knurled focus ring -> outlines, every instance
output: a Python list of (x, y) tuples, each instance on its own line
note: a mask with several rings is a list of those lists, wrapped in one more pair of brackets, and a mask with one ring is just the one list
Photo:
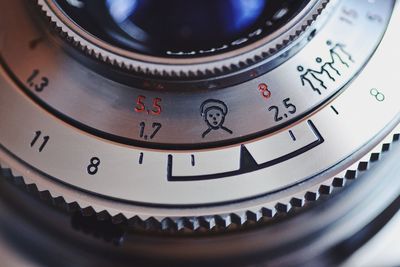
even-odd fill
[(312, 26), (317, 19), (321, 16), (328, 5), (334, 7), (339, 0), (315, 0), (310, 2), (293, 20), (273, 34), (242, 48), (229, 52), (213, 56), (187, 59), (179, 59), (156, 57), (139, 54), (120, 49), (108, 44), (89, 34), (78, 26), (65, 15), (52, 0), (38, 0), (38, 4), (54, 28), (59, 32), (62, 37), (74, 46), (88, 55), (96, 59), (120, 68), (135, 74), (169, 78), (177, 77), (184, 78), (201, 78), (231, 73), (257, 64), (261, 64), (276, 55), (283, 51), (306, 33), (312, 30)]
[[(42, 199), (46, 199), (60, 207), (64, 206), (68, 211), (75, 212), (77, 208), (86, 216), (96, 215), (99, 220), (109, 217), (117, 224), (128, 220), (133, 225), (147, 231), (177, 231), (194, 232), (207, 230), (222, 231), (250, 226), (265, 222), (293, 211), (297, 212), (312, 203), (332, 194), (349, 184), (360, 176), (370, 168), (371, 163), (378, 161), (393, 145), (398, 145), (400, 138), (400, 128), (398, 127), (382, 141), (378, 145), (349, 167), (331, 178), (288, 197), (261, 206), (257, 206), (251, 209), (236, 210), (225, 214), (212, 214), (205, 216), (190, 217), (184, 216), (154, 216), (144, 215), (149, 213), (142, 210), (142, 214), (123, 211), (128, 206), (120, 206), (121, 204), (112, 205), (112, 201), (103, 199), (93, 196), (82, 197), (82, 193), (61, 184), (54, 185), (51, 181), (37, 173), (30, 171), (28, 176), (18, 172), (15, 167), (20, 163), (0, 149), (0, 155), (2, 159), (10, 159), (9, 163), (0, 162), (0, 171), (5, 175), (12, 178), (16, 182), (22, 183), (26, 189), (35, 191)], [(31, 175), (40, 179), (30, 179)], [(118, 206), (123, 208), (118, 210)]]

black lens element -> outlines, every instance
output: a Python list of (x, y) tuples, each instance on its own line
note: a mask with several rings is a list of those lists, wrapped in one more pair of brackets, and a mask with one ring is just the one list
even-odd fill
[(272, 33), (282, 26), (295, 16), (309, 1), (303, 0), (167, 0), (61, 0), (55, 0), (60, 7), (72, 20), (89, 33), (112, 45), (139, 53), (155, 56), (170, 57), (196, 57), (225, 52), (241, 47), (258, 40)]

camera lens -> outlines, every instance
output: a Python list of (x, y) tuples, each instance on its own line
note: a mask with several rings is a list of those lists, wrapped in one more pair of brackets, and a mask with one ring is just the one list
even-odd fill
[[(400, 59), (398, 26), (400, 22), (400, 0), (370, 1), (358, 0), (73, 0), (0, 1), (0, 250), (1, 266), (15, 266), (22, 262), (19, 258), (8, 265), (3, 252), (29, 259), (36, 266), (277, 266), (339, 266), (386, 225), (400, 208), (400, 98), (398, 66)], [(370, 262), (374, 266), (386, 265), (381, 262)]]
[(71, 19), (82, 28), (93, 35), (108, 43), (118, 47), (139, 53), (155, 56), (176, 56), (177, 52), (191, 57), (203, 55), (200, 51), (226, 52), (258, 40), (269, 35), (293, 18), (310, 1), (296, 1), (292, 0), (280, 1), (256, 0), (229, 0), (205, 1), (201, 0), (189, 1), (180, 0), (164, 1), (125, 0), (77, 1), (74, 6), (67, 1), (56, 0), (58, 4)]

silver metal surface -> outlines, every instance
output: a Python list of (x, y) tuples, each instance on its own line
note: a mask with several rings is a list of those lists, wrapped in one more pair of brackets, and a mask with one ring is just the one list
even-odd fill
[[(254, 266), (336, 266), (382, 228), (381, 232), (342, 266), (375, 266), (399, 264), (396, 254), (397, 214), (387, 228), (383, 227), (398, 209), (400, 187), (398, 157), (400, 153), (400, 78), (398, 67), (400, 59), (398, 26), (400, 22), (400, 2), (393, 0), (312, 1), (293, 21), (270, 37), (233, 53), (191, 61), (187, 59), (168, 62), (115, 49), (87, 34), (68, 20), (51, 0), (25, 1), (0, 1), (0, 157), (0, 258), (5, 266), (39, 266), (60, 261), (60, 266), (132, 266), (138, 258), (151, 266), (153, 261), (162, 266), (213, 266)], [(204, 82), (193, 81), (209, 70), (240, 62), (264, 52), (261, 62), (248, 62), (236, 73), (229, 69), (220, 77)], [(179, 84), (165, 84), (145, 77), (134, 81), (144, 68), (153, 74), (162, 69), (162, 76), (188, 79)], [(110, 246), (97, 239), (104, 233), (117, 229), (119, 246)], [(76, 216), (82, 220), (83, 228), (76, 227)], [(291, 41), (277, 50), (272, 49), (286, 40)], [(55, 26), (52, 31), (44, 19), (48, 19)], [(394, 248), (394, 253), (383, 253), (389, 246)], [(16, 185), (28, 190), (33, 196), (27, 194)]]
[[(134, 114), (136, 95), (146, 94), (148, 99), (157, 99), (158, 93), (126, 87), (103, 78), (75, 62), (69, 55), (60, 54), (60, 49), (49, 41), (45, 41), (32, 50), (27, 49), (29, 42), (39, 36), (34, 24), (18, 17), (18, 21), (27, 32), (7, 32), (1, 48), (5, 68), (1, 69), (0, 92), (1, 152), (0, 161), (42, 189), (64, 197), (69, 202), (75, 201), (114, 214), (122, 213), (129, 217), (139, 214), (143, 217), (186, 217), (219, 214), (244, 213), (249, 210), (261, 217), (264, 207), (274, 208), (278, 202), (288, 203), (296, 194), (304, 195), (308, 191), (317, 191), (321, 184), (330, 184), (333, 178), (356, 162), (392, 131), (399, 121), (399, 92), (394, 85), (399, 84), (400, 78), (395, 67), (400, 58), (397, 42), (396, 25), (400, 22), (399, 11), (395, 11), (383, 40), (379, 42), (393, 7), (393, 1), (372, 1), (352, 0), (342, 4), (326, 26), (301, 53), (292, 58), (284, 65), (246, 85), (216, 91), (198, 92), (166, 92), (162, 102), (166, 112), (161, 115)], [(147, 126), (160, 121), (163, 126), (158, 136), (163, 142), (172, 144), (168, 150), (146, 148), (146, 141), (135, 146), (123, 144), (93, 135), (93, 131), (84, 127), (80, 129), (62, 120), (58, 111), (75, 120), (89, 120), (96, 128), (108, 133), (120, 131), (128, 136), (138, 134), (137, 122), (143, 121)], [(289, 103), (296, 103), (297, 121), (270, 134), (251, 138), (252, 134), (277, 126), (268, 107), (277, 106), (281, 110), (286, 107), (282, 101), (287, 97), (293, 102), (287, 101), (287, 118), (293, 109)], [(306, 82), (303, 88), (298, 70), (299, 65), (310, 72), (319, 68), (324, 73), (327, 89), (313, 90)], [(202, 103), (216, 105), (226, 118), (216, 129), (208, 127), (201, 113)], [(178, 150), (173, 147), (177, 142), (194, 145), (231, 140), (231, 145), (204, 149)], [(35, 68), (48, 79), (49, 87), (38, 93), (28, 80)], [(268, 80), (273, 96), (267, 99), (260, 94), (258, 83)], [(13, 25), (16, 16), (4, 16), (1, 25)], [(21, 1), (15, 1), (9, 6), (20, 12), (25, 12)], [(357, 17), (343, 17), (348, 8), (357, 10)], [(37, 103), (39, 98), (58, 112), (53, 113)], [(125, 112), (130, 119), (125, 122), (115, 110)], [(320, 56), (328, 65), (313, 62)], [(369, 62), (358, 76), (352, 79), (369, 59)], [(227, 105), (226, 111), (221, 103), (221, 98)], [(370, 59), (372, 53), (379, 43), (379, 48)], [(326, 47), (328, 39), (333, 47)], [(340, 94), (330, 98), (344, 87)], [(194, 208), (178, 209), (189, 205)], [(134, 97), (127, 97), (126, 93), (132, 93)], [(174, 208), (164, 209), (165, 204)], [(239, 141), (246, 136), (247, 141)]]
[[(7, 38), (1, 49), (4, 62), (23, 87), (47, 107), (71, 121), (78, 123), (77, 127), (88, 129), (92, 133), (120, 142), (147, 147), (164, 147), (174, 150), (179, 146), (201, 148), (205, 146), (220, 146), (226, 143), (233, 144), (258, 137), (289, 124), (309, 113), (335, 95), (363, 68), (380, 42), (390, 16), (394, 1), (379, 1), (373, 3), (361, 0), (343, 1), (325, 26), (308, 45), (284, 64), (264, 75), (241, 84), (223, 89), (207, 90), (151, 90), (123, 85), (98, 74), (69, 55), (33, 23), (28, 11), (21, 1), (7, 2), (7, 7), (22, 12), (18, 19), (10, 12), (1, 17), (2, 31), (6, 32)], [(212, 99), (224, 102), (227, 108), (223, 125), (228, 131), (222, 129), (212, 130), (204, 135), (209, 128), (201, 111), (202, 102)], [(45, 76), (50, 80), (47, 88), (39, 92), (26, 81), (35, 70), (39, 70), (38, 79)], [(346, 20), (346, 10), (357, 10), (357, 18), (350, 24)], [(267, 85), (271, 94), (269, 98), (264, 97), (258, 87), (263, 84)], [(33, 51), (29, 45), (32, 40), (42, 40)], [(296, 106), (296, 110), (285, 107), (284, 99), (291, 99), (287, 102)], [(162, 126), (152, 138), (154, 123)], [(140, 108), (139, 100), (145, 105), (141, 112), (136, 112), (134, 108)], [(278, 121), (275, 120), (275, 111), (274, 106), (280, 109)], [(380, 18), (380, 21), (371, 20), (371, 13)], [(13, 31), (13, 27), (22, 27), (24, 31)], [(155, 108), (153, 103), (157, 98), (160, 108)], [(313, 70), (322, 72), (313, 78)], [(301, 74), (298, 70), (299, 65), (305, 69)], [(143, 134), (141, 134), (143, 122), (146, 126)], [(332, 41), (332, 47), (327, 46), (327, 41)], [(316, 62), (317, 57), (322, 59), (321, 63)], [(314, 90), (309, 83), (310, 78), (313, 83)]]

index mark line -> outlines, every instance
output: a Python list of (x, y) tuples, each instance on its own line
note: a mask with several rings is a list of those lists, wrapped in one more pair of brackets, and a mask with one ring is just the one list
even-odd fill
[(339, 113), (336, 108), (332, 105), (330, 106), (333, 111), (334, 111), (336, 115), (339, 115)]
[[(167, 173), (167, 177), (168, 181), (173, 182), (178, 182), (197, 181), (217, 179), (222, 178), (248, 173), (262, 169), (270, 167), (298, 156), (316, 147), (321, 144), (325, 141), (324, 139), (312, 121), (308, 120), (307, 122), (310, 128), (318, 139), (311, 143), (292, 152), (280, 157), (261, 164), (243, 165), (242, 163), (239, 170), (232, 171), (214, 174), (204, 175), (182, 176), (175, 176), (172, 174), (173, 164), (173, 155), (168, 155)], [(241, 162), (246, 159), (242, 158), (243, 153), (241, 151)], [(242, 144), (242, 150), (246, 149)], [(255, 162), (254, 158), (250, 159)], [(246, 155), (250, 155), (247, 152)]]
[(192, 153), (191, 158), (191, 164), (194, 168), (195, 164), (195, 157)]
[(289, 133), (293, 141), (296, 141), (296, 138), (292, 130), (289, 130)]
[(143, 152), (141, 152), (139, 158), (139, 164), (143, 164), (143, 160), (144, 156)]

